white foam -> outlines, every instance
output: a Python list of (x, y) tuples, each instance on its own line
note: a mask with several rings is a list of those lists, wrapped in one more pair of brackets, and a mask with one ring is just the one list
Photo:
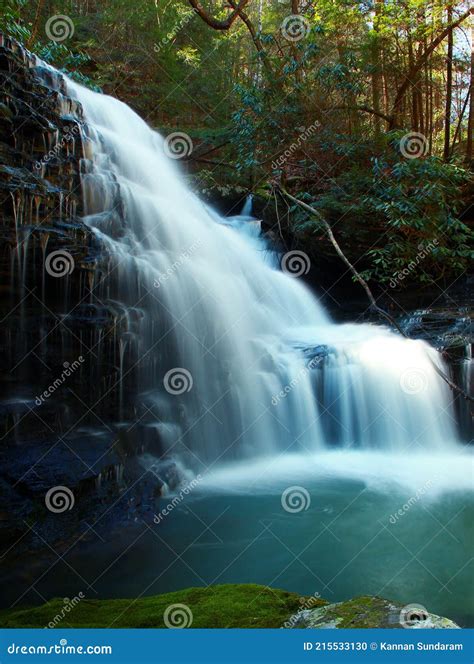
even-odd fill
[(221, 493), (262, 494), (278, 494), (283, 488), (293, 485), (322, 488), (335, 480), (358, 481), (369, 489), (385, 493), (397, 490), (416, 492), (421, 490), (427, 497), (435, 498), (450, 492), (474, 492), (474, 456), (469, 447), (455, 454), (398, 454), (394, 453), (344, 450), (307, 455), (285, 454), (277, 457), (230, 464), (205, 473), (198, 491)]

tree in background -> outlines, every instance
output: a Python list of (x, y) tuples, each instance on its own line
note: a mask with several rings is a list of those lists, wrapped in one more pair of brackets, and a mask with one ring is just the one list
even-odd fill
[[(473, 106), (473, 58), (469, 27), (473, 12), (468, 1), (416, 0), (366, 0), (358, 4), (348, 0), (133, 0), (3, 0), (6, 7), (0, 27), (55, 65), (127, 102), (148, 122), (166, 133), (177, 130), (189, 133), (196, 147), (187, 162), (197, 189), (243, 186), (267, 195), (272, 182), (280, 181), (293, 193), (317, 207), (331, 223), (350, 254), (360, 257), (366, 276), (388, 281), (395, 268), (412, 259), (421, 246), (440, 240), (416, 278), (444, 280), (465, 270), (472, 253), (469, 249), (470, 230), (459, 214), (469, 196), (472, 158)], [(308, 248), (320, 251), (322, 229), (294, 208), (279, 231)], [(49, 39), (47, 22), (56, 16), (67, 16), (74, 28), (65, 40)]]

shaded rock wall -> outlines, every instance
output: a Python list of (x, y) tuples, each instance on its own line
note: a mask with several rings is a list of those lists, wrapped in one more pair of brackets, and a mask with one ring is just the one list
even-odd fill
[[(80, 103), (67, 97), (63, 78), (12, 40), (0, 34), (0, 270), (1, 276), (0, 299), (1, 392), (0, 401), (0, 542), (14, 540), (34, 521), (54, 540), (56, 529), (65, 538), (76, 531), (82, 519), (113, 502), (124, 493), (127, 507), (137, 502), (137, 497), (126, 488), (144, 473), (135, 460), (140, 451), (157, 448), (156, 432), (145, 426), (144, 408), (134, 402), (136, 374), (128, 369), (136, 360), (130, 347), (127, 351), (120, 341), (131, 327), (130, 313), (121, 303), (108, 297), (111, 260), (82, 218), (84, 210), (79, 175), (90, 168), (90, 145)], [(44, 502), (46, 491), (57, 485), (67, 485), (75, 495), (75, 509), (53, 523)], [(152, 497), (163, 482), (156, 476), (149, 489), (151, 510)], [(119, 224), (122, 219), (120, 200), (114, 208)]]

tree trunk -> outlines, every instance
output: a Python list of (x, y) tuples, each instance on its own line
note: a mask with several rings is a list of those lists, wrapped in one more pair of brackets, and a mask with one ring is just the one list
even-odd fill
[(453, 22), (447, 25), (433, 40), (428, 48), (421, 57), (406, 74), (402, 83), (397, 90), (393, 105), (392, 114), (391, 129), (397, 127), (400, 113), (400, 109), (403, 103), (404, 98), (407, 91), (413, 83), (419, 71), (428, 60), (434, 51), (454, 29), (467, 19), (474, 13), (474, 9), (470, 8)]
[(379, 41), (379, 17), (381, 9), (381, 0), (375, 0), (374, 29), (376, 35), (372, 49), (371, 57), (372, 73), (372, 105), (375, 112), (374, 117), (375, 134), (379, 136), (381, 129), (381, 123), (380, 118), (377, 114), (381, 112), (382, 83), (381, 72), (381, 55)]
[[(410, 124), (412, 129), (417, 132), (419, 128), (418, 123), (417, 102), (416, 91), (416, 80), (414, 80), (411, 89), (411, 120)], [(414, 67), (414, 58), (412, 38), (410, 34), (408, 34), (408, 56), (409, 70), (412, 70)]]
[(473, 156), (473, 145), (474, 123), (474, 20), (471, 18), (471, 60), (470, 83), (470, 98), (468, 122), (468, 130), (466, 152), (466, 158), (468, 163), (472, 162)]
[(33, 44), (35, 40), (38, 30), (40, 20), (44, 3), (44, 0), (38, 0), (34, 19), (31, 31), (31, 35), (26, 43), (27, 48), (30, 48)]
[[(445, 110), (444, 133), (444, 144), (443, 157), (445, 161), (448, 161), (450, 156), (450, 146), (451, 142), (450, 138), (451, 122), (452, 100), (452, 82), (453, 66), (452, 62), (453, 56), (453, 31), (451, 30), (448, 35), (447, 61), (446, 66), (446, 99)], [(452, 21), (452, 7), (450, 4), (447, 9), (447, 16), (448, 26)]]

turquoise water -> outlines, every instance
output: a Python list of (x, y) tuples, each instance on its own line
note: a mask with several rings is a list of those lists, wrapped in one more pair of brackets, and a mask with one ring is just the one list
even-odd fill
[[(474, 626), (474, 604), (472, 595), (474, 526), (474, 503), (470, 457), (391, 457), (379, 453), (345, 453), (314, 457), (283, 457), (270, 468), (267, 461), (247, 467), (243, 464), (208, 475), (186, 495), (175, 493), (157, 501), (158, 524), (139, 521), (112, 541), (99, 543), (93, 550), (72, 550), (65, 559), (76, 571), (61, 562), (36, 585), (43, 596), (71, 596), (81, 590), (89, 597), (135, 597), (166, 592), (191, 586), (240, 582), (265, 584), (337, 601), (363, 594), (378, 595), (407, 604), (421, 604), (431, 612), (453, 619), (463, 626)], [(291, 513), (281, 504), (284, 490), (298, 485), (303, 502), (290, 504)], [(87, 589), (77, 573), (93, 585)]]
[(158, 577), (148, 591), (157, 592), (182, 587), (214, 583), (251, 582), (293, 590), (309, 595), (316, 593), (332, 602), (364, 594), (379, 595), (408, 604), (417, 603), (426, 606), (430, 612), (448, 616), (465, 625), (474, 625), (474, 602), (472, 593), (474, 525), (474, 495), (462, 489), (437, 492), (435, 483), (424, 478), (416, 488), (396, 484), (374, 487), (374, 483), (358, 479), (341, 479), (321, 476), (314, 483), (303, 477), (301, 484), (308, 492), (310, 503), (307, 509), (289, 513), (282, 507), (281, 494), (289, 486), (287, 478), (275, 479), (271, 493), (267, 484), (252, 495), (236, 490), (221, 494), (216, 487), (214, 493), (199, 492), (169, 513), (153, 531), (183, 557), (179, 559), (153, 535), (143, 543), (141, 561), (152, 567), (156, 554), (171, 566)]

